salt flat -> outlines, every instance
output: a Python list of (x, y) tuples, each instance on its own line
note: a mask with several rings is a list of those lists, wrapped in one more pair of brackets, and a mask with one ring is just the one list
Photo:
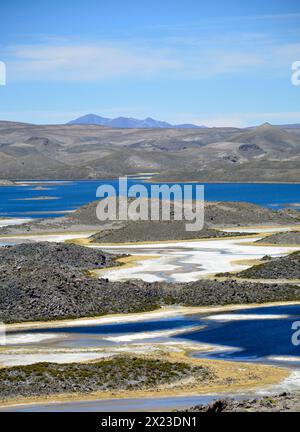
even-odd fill
[[(153, 244), (140, 244), (124, 245), (96, 246), (108, 252), (112, 251), (136, 255), (137, 259), (134, 265), (114, 268), (101, 271), (101, 277), (106, 277), (114, 281), (132, 279), (141, 279), (147, 282), (161, 281), (174, 282), (190, 282), (195, 281), (205, 276), (214, 275), (215, 273), (224, 272), (239, 271), (247, 268), (250, 265), (234, 261), (249, 260), (257, 260), (266, 255), (277, 257), (299, 249), (299, 247), (292, 247), (268, 246), (256, 244), (249, 244), (249, 238), (188, 241), (181, 241), (169, 243), (165, 242)], [(262, 237), (258, 236), (250, 240), (254, 242)], [(154, 257), (149, 260), (149, 255), (158, 255), (158, 257)], [(142, 255), (142, 259), (138, 258)]]
[(37, 242), (45, 241), (52, 242), (63, 242), (69, 240), (75, 239), (88, 238), (91, 234), (91, 232), (83, 232), (81, 233), (70, 233), (62, 234), (58, 233), (50, 234), (39, 234), (29, 235), (31, 234), (5, 236), (3, 239), (6, 242), (14, 243), (18, 243), (26, 241)]
[(2, 227), (16, 225), (22, 224), (28, 222), (32, 220), (31, 218), (9, 218), (7, 219), (0, 219), (0, 228)]

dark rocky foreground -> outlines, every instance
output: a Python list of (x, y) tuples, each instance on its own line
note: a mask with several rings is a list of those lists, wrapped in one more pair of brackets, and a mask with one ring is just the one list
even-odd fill
[(116, 257), (121, 255), (107, 254), (96, 248), (86, 248), (73, 244), (44, 242), (23, 244), (15, 246), (5, 246), (0, 248), (1, 270), (4, 274), (8, 271), (22, 271), (31, 270), (36, 266), (36, 272), (40, 272), (44, 268), (45, 271), (53, 270), (57, 267), (63, 268), (67, 270), (78, 269), (84, 270), (100, 268), (114, 265)]
[(261, 239), (256, 242), (257, 243), (272, 244), (282, 244), (291, 245), (289, 244), (296, 245), (300, 245), (300, 231), (288, 231), (290, 232), (285, 232), (277, 233)]
[(251, 267), (236, 274), (237, 277), (245, 278), (262, 279), (300, 279), (300, 251), (298, 251), (283, 257), (266, 259), (262, 264), (255, 265)]
[(113, 313), (124, 313), (150, 311), (165, 305), (184, 305), (191, 306), (237, 304), (300, 300), (300, 287), (287, 284), (271, 284), (254, 282), (238, 282), (234, 280), (221, 281), (215, 280), (201, 280), (194, 282), (177, 284), (159, 283), (147, 283), (139, 280), (124, 282), (111, 282), (106, 279), (97, 279), (90, 277), (87, 270), (112, 265), (114, 257), (97, 249), (93, 249), (69, 244), (51, 243), (44, 243), (26, 244), (0, 248), (0, 320), (7, 323), (37, 320), (45, 320), (91, 316)]
[(64, 393), (86, 393), (100, 391), (154, 389), (161, 385), (175, 384), (183, 379), (192, 377), (198, 382), (206, 382), (214, 378), (214, 372), (208, 367), (191, 365), (180, 362), (170, 362), (162, 360), (119, 356), (115, 358), (87, 364), (82, 363), (72, 364), (40, 363), (32, 365), (11, 367), (0, 370), (0, 399), (6, 399), (12, 397), (24, 397), (39, 396)]
[(221, 412), (288, 412), (286, 411), (295, 412), (300, 412), (300, 395), (299, 391), (294, 393), (284, 393), (274, 396), (267, 396), (259, 398), (245, 399), (241, 400), (229, 399), (217, 400), (208, 405), (197, 405), (187, 410), (189, 412), (208, 412), (212, 413)]

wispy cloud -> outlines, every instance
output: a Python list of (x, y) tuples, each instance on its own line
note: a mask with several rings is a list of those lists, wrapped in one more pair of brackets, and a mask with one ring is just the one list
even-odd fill
[(300, 59), (300, 42), (279, 42), (270, 35), (262, 33), (244, 33), (238, 32), (225, 35), (215, 35), (211, 37), (191, 37), (187, 38), (179, 37), (174, 38), (170, 37), (127, 41), (106, 41), (102, 40), (90, 42), (54, 41), (37, 44), (10, 46), (4, 49), (4, 58), (7, 62), (10, 80), (61, 81), (98, 81), (128, 78), (148, 79), (155, 77), (164, 78), (201, 79), (230, 74), (272, 72), (278, 73), (282, 72), (286, 75), (288, 68), (293, 61)]
[(98, 81), (123, 77), (136, 77), (141, 76), (146, 78), (157, 74), (166, 73), (171, 70), (176, 70), (182, 67), (180, 60), (171, 57), (162, 49), (153, 49), (147, 46), (135, 47), (120, 43), (97, 42), (99, 43), (66, 43), (60, 44), (26, 45), (10, 47), (6, 50), (8, 58), (7, 62), (10, 69), (11, 78), (19, 80), (29, 80), (80, 81)]

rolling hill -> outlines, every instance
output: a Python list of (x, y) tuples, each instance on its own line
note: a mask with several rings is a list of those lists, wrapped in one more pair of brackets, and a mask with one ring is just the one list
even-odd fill
[(300, 169), (300, 128), (282, 128), (268, 124), (253, 128), (154, 128), (117, 128), (104, 126), (83, 124), (55, 125), (38, 125), (10, 122), (0, 122), (0, 179), (56, 179), (116, 177), (120, 175), (144, 172), (157, 173), (156, 179), (162, 181), (192, 180), (207, 181), (253, 181), (298, 182)]

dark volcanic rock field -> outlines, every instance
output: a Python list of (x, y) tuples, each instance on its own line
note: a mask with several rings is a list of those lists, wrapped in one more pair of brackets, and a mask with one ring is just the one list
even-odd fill
[(287, 231), (289, 232), (284, 232), (276, 233), (267, 237), (260, 239), (255, 243), (271, 244), (300, 245), (300, 231)]
[(288, 255), (284, 257), (274, 258), (267, 260), (261, 264), (252, 266), (252, 267), (237, 273), (237, 276), (242, 278), (265, 279), (300, 279), (300, 252), (298, 251)]
[(217, 400), (208, 405), (197, 405), (187, 410), (189, 412), (208, 412), (212, 413), (219, 412), (289, 412), (300, 412), (300, 396), (299, 392), (289, 393), (284, 392), (279, 395), (259, 397), (256, 398), (239, 400), (229, 399)]
[(10, 247), (0, 248), (0, 319), (6, 323), (36, 320), (46, 320), (101, 315), (101, 314), (139, 312), (152, 310), (164, 305), (185, 305), (190, 306), (257, 303), (266, 302), (300, 300), (300, 287), (286, 284), (271, 284), (255, 282), (237, 282), (233, 280), (222, 281), (212, 280), (201, 280), (185, 284), (147, 283), (139, 280), (124, 282), (111, 282), (106, 279), (96, 279), (89, 276), (87, 270), (112, 265), (114, 257), (99, 250), (68, 244), (44, 243), (24, 244)]

